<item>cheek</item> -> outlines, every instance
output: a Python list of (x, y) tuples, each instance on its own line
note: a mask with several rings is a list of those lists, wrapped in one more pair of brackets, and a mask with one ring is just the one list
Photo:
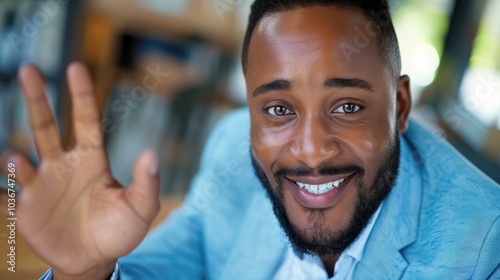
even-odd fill
[(252, 145), (254, 152), (258, 157), (262, 159), (267, 159), (262, 163), (267, 165), (277, 160), (283, 156), (286, 152), (289, 146), (293, 133), (292, 129), (282, 128), (273, 128), (258, 126), (254, 126), (256, 127), (252, 127), (251, 135)]
[(382, 158), (391, 147), (392, 143), (393, 135), (391, 124), (385, 124), (383, 125), (379, 125), (374, 128), (373, 126), (357, 130), (354, 136), (352, 134), (350, 139), (359, 139), (359, 141), (353, 141), (346, 138), (343, 142), (347, 150), (349, 150), (362, 164), (365, 170), (365, 174), (366, 178), (365, 183), (371, 182), (377, 171)]
[[(388, 97), (381, 101), (381, 104), (386, 104), (370, 116), (372, 121), (364, 124), (356, 129), (356, 135), (351, 135), (350, 140), (345, 138), (345, 143), (351, 150), (364, 164), (367, 173), (375, 173), (377, 170), (382, 158), (390, 149), (394, 143), (393, 139), (396, 137), (397, 130), (396, 107), (393, 98)], [(352, 139), (359, 139), (359, 141), (352, 141)]]

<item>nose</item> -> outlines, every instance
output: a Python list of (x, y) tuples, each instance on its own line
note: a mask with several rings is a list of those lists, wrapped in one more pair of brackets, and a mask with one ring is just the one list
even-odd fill
[(289, 152), (292, 158), (303, 163), (310, 168), (318, 168), (323, 163), (339, 154), (341, 148), (335, 138), (333, 129), (329, 127), (326, 120), (324, 120), (319, 116), (315, 117), (311, 116), (303, 120), (298, 127), (297, 132), (292, 140), (293, 140), (292, 144), (290, 145)]

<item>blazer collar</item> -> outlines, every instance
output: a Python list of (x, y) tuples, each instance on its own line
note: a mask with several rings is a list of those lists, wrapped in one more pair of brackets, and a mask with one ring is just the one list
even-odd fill
[(401, 137), (401, 157), (398, 176), (391, 192), (384, 202), (383, 208), (366, 245), (364, 255), (362, 261), (357, 265), (354, 276), (355, 279), (399, 279), (406, 268), (408, 264), (404, 258), (400, 251), (415, 241), (417, 237), (418, 222), (420, 210), (422, 191), (421, 169), (419, 167), (420, 160), (418, 154), (410, 141), (411, 135), (407, 133)]

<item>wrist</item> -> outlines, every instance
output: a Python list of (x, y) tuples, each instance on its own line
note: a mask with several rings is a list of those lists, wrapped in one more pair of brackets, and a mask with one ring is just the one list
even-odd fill
[(116, 266), (117, 260), (114, 260), (98, 266), (92, 268), (82, 273), (76, 275), (68, 274), (56, 269), (52, 269), (53, 275), (53, 280), (85, 280), (87, 279), (106, 280), (110, 278)]

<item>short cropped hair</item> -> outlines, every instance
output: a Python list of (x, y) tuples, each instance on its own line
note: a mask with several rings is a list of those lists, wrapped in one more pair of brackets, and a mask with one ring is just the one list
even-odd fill
[(259, 21), (265, 16), (270, 14), (314, 6), (334, 6), (343, 9), (347, 9), (359, 11), (364, 14), (371, 24), (371, 28), (375, 32), (379, 55), (382, 60), (390, 69), (395, 79), (398, 79), (401, 73), (401, 61), (399, 47), (396, 35), (390, 13), (389, 5), (387, 0), (256, 0), (252, 6), (247, 29), (243, 44), (242, 57), (243, 70), (246, 72), (248, 65), (248, 58), (249, 48), (254, 30)]

